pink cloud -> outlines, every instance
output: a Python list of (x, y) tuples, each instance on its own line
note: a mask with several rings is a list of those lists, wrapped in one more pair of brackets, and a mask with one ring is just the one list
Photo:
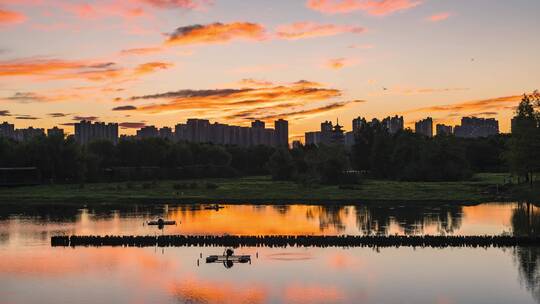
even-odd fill
[(134, 0), (132, 1), (143, 3), (159, 8), (171, 8), (192, 9), (197, 9), (205, 7), (214, 3), (212, 0)]
[(451, 16), (451, 14), (447, 12), (445, 12), (441, 13), (435, 14), (427, 18), (428, 21), (433, 22), (438, 22), (443, 21), (447, 19)]
[(312, 22), (298, 22), (290, 24), (279, 26), (276, 31), (276, 34), (279, 38), (292, 40), (336, 35), (346, 33), (360, 34), (366, 31), (364, 28), (356, 26), (352, 26), (328, 24), (320, 24)]
[(307, 7), (314, 10), (324, 13), (331, 14), (348, 13), (360, 10), (375, 16), (382, 16), (392, 14), (396, 12), (406, 10), (412, 8), (421, 4), (421, 0), (307, 0)]
[(3, 9), (0, 8), (0, 26), (4, 25), (8, 25), (20, 23), (24, 22), (26, 20), (26, 16), (20, 13)]

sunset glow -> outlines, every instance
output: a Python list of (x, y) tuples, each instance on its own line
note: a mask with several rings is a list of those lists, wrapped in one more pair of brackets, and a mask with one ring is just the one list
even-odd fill
[(271, 122), (282, 117), (290, 121), (290, 138), (297, 138), (307, 131), (318, 129), (321, 121), (339, 119), (347, 130), (351, 130), (351, 120), (359, 115), (368, 118), (404, 115), (407, 128), (426, 116), (432, 116), (435, 123), (458, 124), (461, 116), (493, 117), (499, 120), (502, 132), (509, 132), (511, 115), (521, 95), (539, 88), (540, 70), (538, 34), (540, 27), (535, 14), (540, 8), (540, 2), (533, 0), (519, 0), (520, 6), (503, 0), (457, 1), (412, 0), (321, 0), (275, 1), (199, 0), (168, 1), (162, 0), (50, 1), (8, 0), (0, 3), (0, 119), (21, 128), (30, 126), (48, 128), (57, 125), (73, 133), (72, 123), (87, 116), (97, 121), (120, 123), (122, 134), (133, 134), (136, 128), (147, 125), (172, 126), (193, 117), (240, 125), (249, 125), (251, 120), (259, 119)]

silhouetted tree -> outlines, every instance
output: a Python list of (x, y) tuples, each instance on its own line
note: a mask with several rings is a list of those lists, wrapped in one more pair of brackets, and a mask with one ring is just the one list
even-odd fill
[(295, 174), (295, 165), (292, 157), (288, 149), (277, 149), (272, 155), (267, 163), (267, 167), (274, 180), (288, 180), (292, 179)]
[(540, 113), (534, 109), (534, 103), (540, 103), (540, 94), (536, 92), (531, 96), (525, 94), (516, 111), (516, 115), (513, 119), (512, 128), (512, 137), (510, 141), (510, 150), (508, 154), (511, 171), (522, 177), (532, 185), (535, 172), (540, 171)]

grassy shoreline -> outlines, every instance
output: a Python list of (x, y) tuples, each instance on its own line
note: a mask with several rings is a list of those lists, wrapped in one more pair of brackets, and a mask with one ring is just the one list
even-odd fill
[[(320, 185), (313, 187), (305, 187), (292, 182), (282, 182), (272, 181), (268, 176), (250, 177), (231, 179), (208, 179), (175, 181), (106, 183), (87, 184), (82, 187), (78, 185), (46, 185), (27, 187), (0, 189), (0, 203), (15, 203), (19, 202), (36, 203), (49, 203), (58, 202), (83, 204), (88, 203), (118, 203), (151, 202), (188, 203), (203, 202), (252, 203), (345, 203), (376, 202), (450, 202), (473, 203), (502, 200), (503, 198), (487, 190), (503, 183), (505, 174), (478, 174), (471, 181), (449, 182), (402, 182), (382, 180), (366, 180), (352, 188), (342, 189), (337, 186)], [(197, 183), (197, 188), (191, 189), (185, 186)], [(179, 189), (178, 184), (184, 186)]]

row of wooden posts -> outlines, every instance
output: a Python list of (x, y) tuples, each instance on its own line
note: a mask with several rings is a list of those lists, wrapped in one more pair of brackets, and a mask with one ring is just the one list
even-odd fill
[(519, 237), (507, 235), (493, 236), (401, 236), (397, 235), (391, 236), (324, 236), (302, 235), (295, 236), (281, 235), (252, 236), (208, 235), (171, 235), (149, 236), (74, 236), (54, 236), (50, 238), (52, 247), (61, 246), (69, 246), (73, 247), (84, 246), (91, 246), (95, 247), (108, 246), (141, 247), (192, 247), (196, 246), (209, 247), (433, 247), (437, 248), (452, 247), (491, 247), (540, 246), (540, 237)]

